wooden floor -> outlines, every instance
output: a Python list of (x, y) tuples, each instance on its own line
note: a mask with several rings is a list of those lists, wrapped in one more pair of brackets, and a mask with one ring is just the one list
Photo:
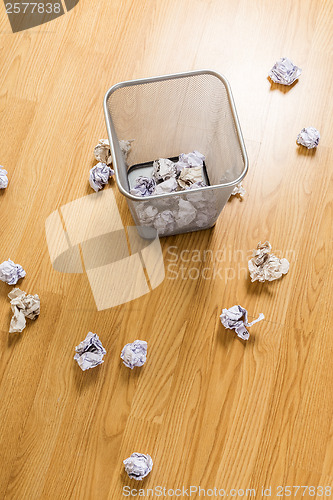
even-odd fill
[[(43, 26), (13, 35), (4, 8), (1, 4), (0, 45), (0, 162), (9, 172), (10, 187), (0, 194), (0, 261), (10, 258), (24, 266), (28, 275), (19, 285), (25, 292), (40, 294), (42, 312), (37, 322), (31, 322), (22, 334), (8, 334), (10, 318), (9, 286), (0, 282), (1, 336), (0, 387), (0, 499), (121, 499), (126, 485), (136, 488), (190, 488), (255, 489), (261, 499), (261, 487), (272, 487), (271, 498), (278, 498), (277, 486), (333, 486), (332, 252), (333, 248), (332, 134), (333, 4), (328, 0), (232, 0), (122, 0), (81, 1), (71, 12)], [(106, 90), (117, 81), (208, 67), (224, 74), (231, 83), (251, 165), (244, 183), (247, 193), (243, 203), (234, 197), (225, 207), (214, 229), (161, 239), (167, 278), (153, 292), (127, 303), (98, 313), (86, 274), (65, 274), (53, 270), (45, 236), (46, 217), (63, 205), (91, 193), (87, 174), (94, 163), (93, 148), (100, 138), (107, 137), (101, 101)], [(290, 259), (290, 273), (282, 279), (267, 285), (250, 283), (246, 270), (249, 251), (267, 238), (278, 253)], [(249, 343), (243, 342), (219, 323), (221, 309), (236, 304), (246, 306), (252, 319), (263, 311), (266, 320), (252, 327)], [(107, 351), (104, 365), (83, 373), (73, 360), (74, 348), (90, 331), (98, 333)], [(266, 78), (270, 68), (281, 55), (289, 57), (304, 70), (298, 82), (289, 89), (280, 89)], [(185, 279), (170, 274), (170, 246), (175, 246), (180, 266), (181, 250), (226, 251), (221, 262), (183, 262)], [(143, 484), (128, 480), (121, 462), (135, 451), (151, 454), (155, 467)], [(148, 341), (148, 363), (140, 370), (132, 371), (123, 366), (119, 356), (123, 345), (138, 338)], [(299, 130), (312, 124), (322, 132), (317, 152), (302, 151), (295, 142)], [(108, 188), (114, 191), (124, 225), (132, 222), (127, 206), (112, 180)], [(221, 269), (215, 279), (189, 279), (206, 267), (213, 268)], [(302, 498), (314, 498), (308, 490)]]

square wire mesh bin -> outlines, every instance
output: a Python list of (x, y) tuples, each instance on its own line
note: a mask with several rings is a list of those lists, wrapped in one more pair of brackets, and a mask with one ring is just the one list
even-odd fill
[[(155, 228), (160, 236), (183, 233), (212, 227), (230, 196), (234, 186), (243, 180), (248, 168), (248, 159), (229, 83), (222, 75), (212, 71), (202, 70), (196, 71), (117, 83), (107, 91), (104, 100), (104, 109), (117, 185), (120, 191), (126, 198), (134, 220), (140, 233), (140, 228), (149, 227)], [(140, 197), (130, 193), (130, 182), (136, 170), (139, 176), (145, 168), (151, 172), (153, 161), (159, 158), (175, 159), (182, 153), (188, 153), (196, 150), (205, 156), (205, 181), (209, 185), (195, 189), (176, 191), (170, 193)], [(131, 151), (126, 161), (120, 149), (119, 140), (133, 140)]]

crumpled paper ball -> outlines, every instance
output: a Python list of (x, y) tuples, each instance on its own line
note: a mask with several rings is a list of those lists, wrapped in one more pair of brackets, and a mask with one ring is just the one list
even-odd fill
[(156, 216), (154, 222), (154, 226), (156, 230), (157, 230), (159, 234), (163, 234), (167, 231), (171, 232), (172, 231), (174, 230), (175, 223), (175, 219), (172, 211), (170, 210), (164, 210), (166, 211), (159, 212)]
[(198, 227), (202, 227), (202, 228), (206, 226), (210, 227), (213, 223), (215, 219), (215, 216), (213, 212), (199, 210), (197, 213), (196, 220), (196, 224)]
[(238, 337), (244, 340), (249, 340), (249, 333), (246, 327), (249, 327), (258, 322), (264, 319), (264, 316), (261, 312), (257, 319), (249, 323), (248, 320), (248, 313), (246, 309), (239, 305), (235, 305), (228, 309), (223, 309), (220, 317), (222, 325), (227, 329), (234, 329)]
[(153, 466), (153, 462), (151, 457), (147, 453), (147, 455), (140, 453), (133, 453), (130, 457), (123, 461), (125, 466), (125, 470), (130, 478), (137, 480), (141, 480), (148, 475), (151, 471)]
[(143, 176), (139, 176), (135, 181), (135, 185), (134, 186), (130, 191), (130, 193), (136, 196), (141, 196), (143, 197), (152, 195), (154, 192), (156, 184), (154, 179)]
[(4, 261), (0, 266), (0, 280), (10, 285), (15, 285), (18, 281), (19, 279), (23, 278), (26, 274), (26, 273), (22, 266), (18, 264), (16, 264), (10, 259), (7, 260), (9, 261)]
[(175, 177), (172, 177), (156, 185), (153, 193), (151, 194), (158, 195), (168, 193), (170, 193), (176, 191), (178, 187), (177, 181)]
[(95, 146), (94, 151), (94, 155), (97, 161), (103, 163), (107, 165), (111, 165), (112, 161), (112, 159), (109, 140), (107, 139), (100, 139), (98, 144)]
[(143, 366), (146, 361), (147, 355), (147, 341), (136, 340), (132, 343), (126, 344), (122, 350), (121, 354), (121, 358), (126, 366), (131, 369), (135, 367), (139, 367)]
[(289, 271), (289, 264), (288, 260), (284, 258), (280, 259), (271, 252), (272, 248), (270, 243), (267, 240), (264, 244), (258, 243), (257, 248), (253, 250), (252, 258), (248, 262), (248, 266), (252, 282), (257, 281), (262, 282), (275, 280), (280, 278)]
[(311, 127), (303, 128), (297, 137), (297, 144), (301, 145), (307, 148), (308, 149), (312, 149), (317, 147), (319, 143), (320, 138), (320, 134), (318, 130), (314, 127), (310, 126)]
[(76, 353), (73, 360), (76, 360), (82, 371), (93, 368), (104, 362), (103, 358), (106, 352), (97, 334), (89, 332), (84, 340), (77, 346), (75, 348)]
[(184, 169), (182, 168), (191, 167), (202, 167), (205, 160), (205, 156), (198, 151), (196, 151), (196, 150), (192, 152), (187, 154), (183, 153), (179, 155), (179, 159), (176, 165), (177, 172), (179, 173)]
[(114, 175), (114, 170), (109, 167), (106, 163), (98, 162), (90, 171), (89, 182), (91, 187), (97, 192), (103, 188), (108, 182), (111, 176)]
[(176, 165), (173, 161), (163, 158), (162, 158), (155, 160), (153, 163), (153, 177), (157, 183), (160, 182), (164, 181), (171, 178), (171, 177), (175, 177), (177, 172)]
[(120, 140), (119, 143), (120, 148), (124, 156), (126, 162), (132, 147), (131, 144), (131, 143), (135, 141), (133, 139), (131, 140)]
[(231, 194), (231, 196), (236, 196), (238, 195), (242, 200), (246, 192), (245, 188), (242, 185), (242, 183), (238, 183), (234, 188)]
[(194, 205), (189, 201), (185, 200), (182, 197), (179, 201), (178, 207), (178, 211), (176, 217), (176, 221), (179, 227), (183, 227), (187, 226), (196, 219), (197, 211)]
[(7, 175), (8, 173), (4, 168), (4, 167), (0, 165), (0, 189), (4, 189), (7, 188), (8, 184), (8, 179)]
[(202, 167), (198, 166), (194, 166), (196, 167), (184, 167), (181, 171), (178, 179), (178, 183), (181, 188), (184, 189), (191, 187), (191, 185), (204, 182), (203, 177), (203, 172)]
[(283, 57), (277, 61), (270, 71), (268, 76), (270, 77), (272, 81), (279, 84), (288, 85), (292, 85), (297, 78), (301, 75), (302, 70), (298, 67), (288, 58)]
[[(98, 144), (94, 147), (94, 155), (97, 161), (110, 165), (112, 164), (112, 160), (110, 144), (108, 139), (100, 139)], [(135, 140), (120, 140), (119, 145), (122, 152), (126, 161), (129, 154), (131, 150), (131, 143)]]
[(154, 206), (151, 205), (147, 202), (138, 202), (136, 208), (137, 214), (139, 218), (141, 224), (146, 225), (151, 223), (155, 220), (154, 219), (158, 212), (158, 209)]
[(22, 291), (18, 288), (14, 288), (8, 295), (10, 301), (11, 307), (13, 314), (10, 325), (9, 333), (13, 333), (22, 332), (26, 325), (26, 318), (34, 320), (39, 316), (40, 312), (40, 300), (38, 295), (27, 295), (26, 292)]

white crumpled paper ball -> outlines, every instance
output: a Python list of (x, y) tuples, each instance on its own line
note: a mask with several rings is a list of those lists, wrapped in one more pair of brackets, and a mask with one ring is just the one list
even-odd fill
[(172, 161), (168, 159), (162, 158), (158, 159), (153, 162), (153, 173), (152, 175), (156, 182), (160, 182), (176, 176), (177, 172), (176, 168), (176, 164)]
[(110, 166), (112, 162), (112, 158), (110, 148), (110, 144), (108, 140), (109, 139), (100, 139), (98, 144), (95, 146), (94, 151), (94, 155), (97, 161), (100, 162), (104, 163)]
[(179, 201), (178, 207), (179, 209), (177, 214), (176, 215), (176, 221), (178, 226), (180, 227), (184, 227), (188, 225), (195, 220), (197, 212), (197, 211), (194, 205), (189, 201), (185, 200), (182, 197)]
[(133, 138), (132, 140), (119, 140), (119, 145), (122, 152), (126, 162), (128, 157), (128, 156), (131, 151), (132, 146), (131, 145), (132, 142), (134, 142)]
[(141, 224), (145, 225), (150, 224), (154, 221), (154, 219), (158, 212), (158, 209), (155, 207), (146, 202), (138, 202), (136, 208), (139, 219)]
[(130, 193), (136, 196), (140, 196), (144, 197), (152, 195), (154, 191), (156, 184), (154, 179), (144, 176), (140, 176), (135, 180), (135, 184), (133, 187), (130, 191)]
[(178, 162), (176, 164), (176, 168), (178, 173), (180, 173), (183, 169), (184, 168), (188, 167), (189, 168), (198, 167), (202, 167), (205, 160), (205, 156), (199, 152), (197, 151), (193, 151), (193, 152), (186, 154), (184, 153), (180, 154)]
[(246, 309), (239, 305), (235, 305), (228, 309), (223, 309), (220, 318), (221, 322), (226, 329), (232, 329), (236, 331), (237, 336), (243, 340), (248, 340), (250, 335), (246, 327), (250, 327), (254, 324), (264, 319), (264, 314), (260, 313), (258, 318), (252, 321), (253, 322), (248, 322), (248, 313)]
[(75, 347), (75, 353), (74, 360), (76, 360), (82, 371), (93, 368), (104, 362), (103, 358), (106, 352), (97, 334), (89, 332), (86, 337), (79, 345)]
[(248, 266), (252, 282), (257, 281), (262, 282), (275, 280), (280, 278), (289, 271), (289, 264), (288, 260), (284, 258), (280, 259), (271, 252), (272, 248), (270, 243), (267, 241), (264, 243), (259, 242), (256, 249), (253, 250), (252, 258), (248, 262)]
[(164, 210), (166, 211), (159, 212), (156, 216), (154, 222), (154, 226), (156, 230), (157, 230), (159, 234), (162, 234), (168, 231), (170, 231), (169, 232), (174, 230), (175, 223), (175, 219), (172, 211), (170, 210)]
[(18, 281), (19, 279), (23, 278), (26, 274), (26, 273), (22, 266), (18, 264), (16, 264), (10, 259), (7, 260), (9, 261), (4, 261), (0, 266), (0, 280), (10, 285), (15, 285)]
[(135, 367), (139, 367), (143, 366), (146, 361), (147, 357), (147, 341), (136, 340), (132, 343), (126, 344), (122, 350), (121, 354), (121, 358), (126, 366), (132, 369)]
[(23, 291), (18, 288), (14, 288), (8, 295), (10, 301), (11, 307), (13, 314), (10, 325), (9, 333), (21, 333), (24, 329), (26, 325), (26, 318), (34, 320), (39, 316), (40, 312), (40, 300), (38, 295), (27, 294)]
[(7, 188), (8, 184), (8, 179), (7, 175), (8, 173), (4, 168), (4, 167), (0, 165), (0, 189), (4, 189)]
[(156, 185), (154, 191), (153, 190), (153, 195), (160, 195), (173, 192), (176, 191), (178, 186), (177, 181), (175, 177), (171, 177)]
[(151, 471), (153, 466), (153, 462), (151, 457), (147, 453), (147, 455), (140, 453), (133, 453), (130, 457), (123, 461), (125, 466), (125, 470), (130, 478), (137, 480), (141, 480), (148, 475)]
[(99, 162), (90, 170), (89, 182), (91, 187), (97, 192), (103, 188), (108, 182), (111, 176), (114, 175), (114, 171), (105, 163)]
[(297, 144), (301, 145), (307, 148), (308, 149), (312, 149), (317, 147), (319, 143), (320, 138), (320, 134), (318, 130), (314, 127), (310, 126), (311, 127), (303, 128), (297, 137)]
[(283, 57), (277, 61), (270, 71), (268, 75), (274, 83), (286, 85), (292, 85), (297, 78), (301, 75), (302, 70), (298, 67), (288, 58)]
[(238, 195), (242, 200), (246, 192), (245, 188), (242, 185), (242, 183), (238, 183), (234, 188), (231, 194), (231, 196), (236, 196)]
[(179, 186), (183, 189), (187, 189), (191, 187), (191, 185), (196, 184), (196, 185), (200, 184), (204, 182), (203, 177), (203, 172), (202, 167), (198, 166), (194, 166), (196, 167), (184, 167), (181, 171), (179, 176), (178, 181)]

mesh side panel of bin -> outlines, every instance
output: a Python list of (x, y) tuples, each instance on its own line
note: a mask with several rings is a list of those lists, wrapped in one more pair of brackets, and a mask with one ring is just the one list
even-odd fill
[[(135, 164), (147, 162), (161, 157), (168, 158), (196, 150), (206, 155), (206, 166), (210, 184), (215, 185), (235, 180), (240, 176), (244, 168), (244, 160), (227, 89), (223, 81), (214, 74), (200, 73), (168, 79), (153, 79), (147, 83), (132, 83), (121, 86), (112, 92), (107, 102), (114, 139), (134, 139), (128, 161), (128, 168)], [(128, 191), (128, 179), (119, 147), (114, 140), (116, 159), (120, 182), (124, 189)]]

